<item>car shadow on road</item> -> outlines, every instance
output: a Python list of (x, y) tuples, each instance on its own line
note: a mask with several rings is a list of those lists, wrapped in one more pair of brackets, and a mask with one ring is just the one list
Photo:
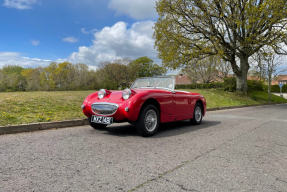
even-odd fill
[[(208, 121), (203, 121), (201, 125), (193, 125), (188, 121), (181, 121), (169, 123), (162, 124), (159, 129), (158, 133), (151, 138), (153, 138), (168, 137), (187, 133), (188, 132), (196, 131), (202, 129), (209, 128), (217, 125), (221, 123), (220, 121), (210, 121), (206, 120)], [(139, 136), (136, 130), (136, 127), (132, 125), (126, 124), (123, 125), (115, 126), (107, 128), (107, 132), (104, 133), (106, 134), (110, 134), (123, 137), (132, 136)]]
[(162, 124), (159, 130), (158, 134), (157, 134), (153, 137), (166, 137), (178, 135), (187, 133), (188, 132), (197, 131), (201, 129), (204, 129), (212, 127), (217, 125), (221, 123), (220, 121), (201, 121), (203, 122), (199, 125), (190, 125), (192, 124), (188, 121), (178, 121), (180, 122), (175, 122), (164, 124)]

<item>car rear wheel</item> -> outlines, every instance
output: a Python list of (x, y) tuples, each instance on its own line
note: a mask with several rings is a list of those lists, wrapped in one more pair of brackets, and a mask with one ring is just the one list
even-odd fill
[(191, 123), (195, 125), (197, 125), (201, 124), (203, 115), (201, 114), (203, 114), (203, 110), (200, 104), (198, 103), (197, 102), (194, 108), (193, 118), (191, 119)]
[(99, 124), (91, 122), (91, 118), (88, 118), (88, 119), (90, 126), (94, 128), (95, 129), (102, 130), (100, 129), (104, 129), (108, 126), (104, 124)]
[(157, 131), (159, 126), (160, 121), (159, 120), (159, 112), (157, 108), (153, 105), (148, 105), (144, 107), (139, 116), (136, 126), (138, 133), (143, 136), (146, 137), (154, 135)]

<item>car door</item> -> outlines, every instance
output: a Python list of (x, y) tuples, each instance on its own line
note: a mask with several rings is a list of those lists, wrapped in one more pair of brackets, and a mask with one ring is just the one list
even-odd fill
[(176, 120), (176, 116), (174, 100), (174, 94), (172, 91), (168, 91), (164, 90), (166, 91), (158, 91), (160, 92), (156, 95), (158, 96), (154, 96), (160, 104), (161, 108), (161, 121), (164, 122), (170, 122)]
[(181, 120), (190, 118), (192, 115), (192, 99), (191, 94), (190, 96), (187, 92), (181, 91), (175, 91), (173, 96), (174, 106), (174, 111), (176, 115), (176, 120)]

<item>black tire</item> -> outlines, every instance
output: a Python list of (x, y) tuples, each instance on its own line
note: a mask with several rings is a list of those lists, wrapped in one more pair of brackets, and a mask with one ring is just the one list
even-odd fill
[[(148, 137), (153, 135), (158, 131), (159, 123), (160, 125), (159, 110), (153, 105), (146, 105), (141, 111), (138, 119), (136, 123), (136, 127), (139, 134), (144, 137)], [(146, 119), (149, 118), (150, 120)]]
[(201, 124), (203, 116), (203, 110), (201, 105), (199, 104), (201, 103), (196, 103), (195, 108), (194, 106), (193, 119), (192, 117), (191, 122), (193, 125), (197, 125)]
[(94, 129), (101, 130), (105, 129), (107, 126), (108, 125), (103, 124), (99, 124), (91, 122), (91, 118), (89, 117), (88, 119), (90, 126), (94, 128)]

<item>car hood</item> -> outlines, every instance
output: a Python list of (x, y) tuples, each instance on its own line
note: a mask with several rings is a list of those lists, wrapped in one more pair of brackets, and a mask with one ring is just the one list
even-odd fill
[[(108, 94), (102, 99), (98, 99), (97, 92), (90, 95), (86, 98), (86, 103), (87, 103), (91, 104), (97, 102), (105, 102), (116, 103), (118, 104), (129, 100), (131, 99), (125, 100), (122, 97), (123, 90), (107, 90)], [(167, 90), (147, 88), (137, 88), (135, 89), (131, 89), (132, 93), (132, 94), (131, 98), (135, 96), (136, 95), (140, 95), (156, 93), (163, 92), (170, 92)]]
[(98, 97), (95, 98), (97, 99), (93, 102), (108, 102), (119, 103), (124, 101), (124, 99), (122, 97), (122, 92), (124, 91), (109, 91), (109, 93), (102, 99), (98, 99)]

